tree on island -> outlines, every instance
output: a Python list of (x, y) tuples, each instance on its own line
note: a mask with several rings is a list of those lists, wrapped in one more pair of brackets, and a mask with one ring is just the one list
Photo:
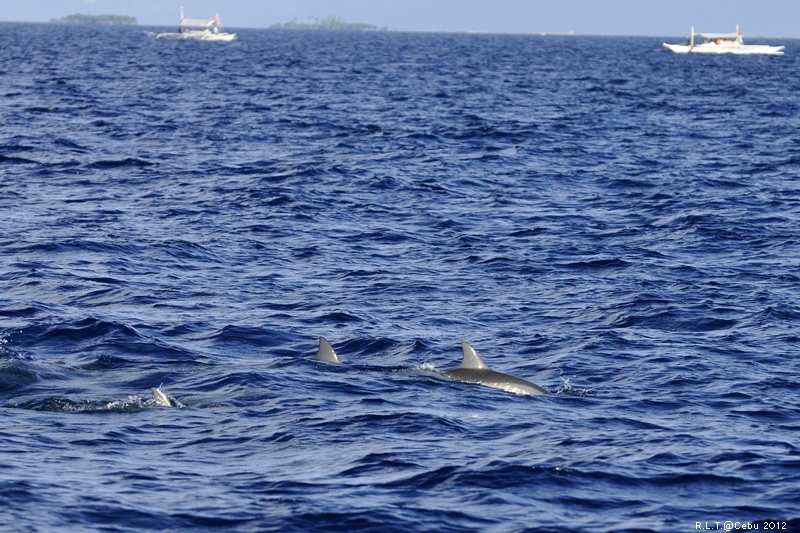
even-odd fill
[(57, 23), (91, 24), (109, 24), (132, 25), (138, 25), (137, 17), (105, 14), (101, 15), (77, 14), (72, 14), (56, 19), (51, 19), (50, 22)]
[(334, 16), (330, 16), (324, 19), (320, 19), (316, 17), (308, 17), (312, 21), (307, 23), (299, 22), (295, 19), (283, 24), (279, 23), (269, 26), (270, 29), (302, 29), (306, 30), (310, 29), (317, 30), (377, 30), (385, 31), (389, 28), (383, 27), (379, 27), (371, 24), (359, 23), (348, 23)]

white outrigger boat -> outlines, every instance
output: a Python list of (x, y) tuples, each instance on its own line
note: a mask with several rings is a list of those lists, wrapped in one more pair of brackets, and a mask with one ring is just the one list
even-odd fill
[(169, 39), (192, 40), (230, 42), (237, 38), (236, 33), (227, 33), (220, 31), (221, 23), (219, 14), (216, 14), (215, 18), (210, 20), (200, 19), (188, 19), (184, 17), (183, 5), (180, 9), (180, 21), (177, 33), (157, 33), (147, 32), (157, 39)]
[(673, 44), (663, 43), (664, 47), (673, 52), (681, 54), (692, 53), (715, 54), (733, 54), (748, 55), (752, 54), (769, 55), (783, 55), (784, 46), (758, 45), (744, 45), (742, 33), (737, 24), (735, 33), (695, 33), (693, 26), (691, 30), (689, 40), (682, 44)]

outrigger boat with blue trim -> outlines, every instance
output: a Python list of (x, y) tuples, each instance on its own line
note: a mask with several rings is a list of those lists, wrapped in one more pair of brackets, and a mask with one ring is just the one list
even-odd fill
[(697, 33), (691, 28), (689, 40), (682, 44), (673, 44), (663, 43), (663, 46), (674, 53), (683, 54), (691, 53), (714, 54), (763, 55), (783, 55), (784, 46), (758, 45), (748, 45), (744, 44), (742, 33), (737, 24), (735, 33)]
[(221, 25), (220, 14), (216, 14), (215, 18), (210, 20), (200, 19), (185, 19), (183, 5), (180, 8), (180, 21), (177, 33), (158, 33), (146, 32), (157, 39), (197, 40), (206, 41), (231, 42), (237, 38), (236, 33), (227, 33), (220, 31)]

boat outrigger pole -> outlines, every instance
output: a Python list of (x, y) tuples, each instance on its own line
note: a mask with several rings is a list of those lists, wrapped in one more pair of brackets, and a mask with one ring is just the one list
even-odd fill
[(692, 25), (690, 32), (690, 38), (689, 45), (690, 49), (694, 47), (694, 28)]

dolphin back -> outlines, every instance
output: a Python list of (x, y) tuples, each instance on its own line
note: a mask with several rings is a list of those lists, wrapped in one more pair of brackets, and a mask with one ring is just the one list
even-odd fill
[(492, 370), (482, 360), (475, 349), (468, 342), (462, 342), (463, 356), (461, 364), (457, 367), (446, 370), (442, 373), (444, 377), (452, 380), (477, 384), (499, 389), (518, 394), (531, 395), (543, 395), (550, 394), (547, 390), (535, 384), (521, 378)]

